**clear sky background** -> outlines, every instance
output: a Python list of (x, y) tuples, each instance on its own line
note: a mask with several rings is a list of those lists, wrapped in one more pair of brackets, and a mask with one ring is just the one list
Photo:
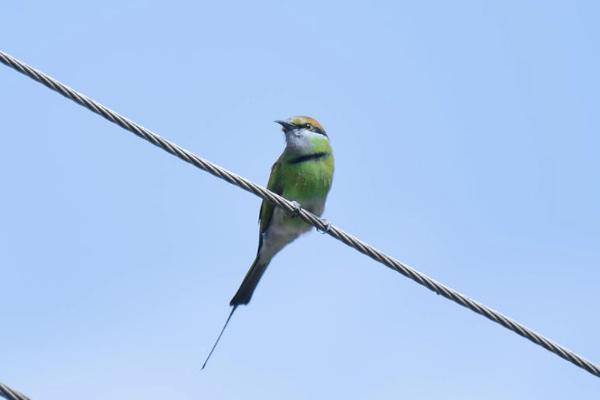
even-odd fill
[[(599, 4), (593, 1), (268, 2), (165, 2), (108, 0), (100, 2), (3, 2), (0, 48), (202, 156), (263, 185), (284, 144), (282, 132), (272, 121), (296, 114), (314, 115), (328, 129), (336, 155), (336, 173), (325, 216), (331, 222), (448, 285), (512, 317), (595, 362), (600, 362), (600, 158)], [(0, 380), (36, 399), (470, 399), (598, 399), (600, 380), (495, 324), (436, 295), (326, 236), (313, 231), (276, 256), (249, 306), (239, 309), (206, 371), (199, 369), (229, 310), (228, 303), (256, 254), (259, 199), (180, 161), (4, 66), (0, 66), (1, 147), (0, 152)]]

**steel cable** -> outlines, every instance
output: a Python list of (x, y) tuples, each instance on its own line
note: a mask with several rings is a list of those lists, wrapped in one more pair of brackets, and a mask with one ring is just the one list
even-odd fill
[(256, 195), (282, 208), (291, 214), (298, 216), (311, 225), (375, 260), (396, 271), (438, 294), (495, 322), (596, 376), (600, 378), (600, 367), (585, 359), (573, 352), (504, 315), (444, 285), (391, 257), (307, 211), (271, 191), (221, 167), (201, 158), (113, 111), (93, 100), (7, 54), (0, 50), (0, 61), (10, 67), (42, 84), (127, 130), (185, 161), (209, 173)]
[(16, 391), (1, 383), (0, 384), (0, 396), (3, 397), (8, 400), (30, 400), (30, 398), (21, 393)]

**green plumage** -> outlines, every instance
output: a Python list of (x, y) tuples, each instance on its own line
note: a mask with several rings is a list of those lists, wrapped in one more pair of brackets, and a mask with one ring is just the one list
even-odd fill
[[(331, 186), (334, 167), (334, 158), (328, 141), (321, 140), (314, 148), (314, 153), (326, 153), (325, 157), (295, 164), (291, 162), (301, 156), (284, 152), (273, 165), (268, 183), (267, 188), (289, 200), (294, 200), (302, 204), (307, 201), (326, 197)], [(274, 205), (264, 200), (259, 213), (260, 227), (260, 232), (263, 233), (269, 225), (273, 213)], [(288, 223), (305, 224), (301, 219), (289, 217)]]

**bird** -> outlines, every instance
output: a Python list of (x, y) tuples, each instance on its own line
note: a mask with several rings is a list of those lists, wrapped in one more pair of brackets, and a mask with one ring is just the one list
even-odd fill
[[(322, 125), (314, 118), (307, 116), (294, 116), (284, 120), (274, 121), (280, 125), (284, 134), (286, 144), (282, 153), (272, 166), (267, 188), (273, 192), (293, 202), (297, 207), (301, 207), (320, 217), (323, 213), (327, 196), (331, 188), (334, 170), (334, 158), (328, 135)], [(286, 246), (313, 227), (297, 216), (289, 214), (282, 209), (263, 199), (259, 214), (259, 241), (256, 257), (237, 291), (230, 302), (231, 311), (224, 325), (202, 367), (204, 369), (236, 309), (241, 305), (248, 305), (255, 290), (265, 271), (275, 255)]]

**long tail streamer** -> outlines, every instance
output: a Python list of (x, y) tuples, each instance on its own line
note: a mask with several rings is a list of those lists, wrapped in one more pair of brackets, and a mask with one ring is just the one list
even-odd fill
[(225, 323), (210, 351), (203, 364), (201, 369), (203, 370), (206, 366), (213, 353), (217, 346), (221, 338), (231, 319), (234, 313), (238, 306), (236, 304), (232, 309), (228, 317), (227, 318)]

